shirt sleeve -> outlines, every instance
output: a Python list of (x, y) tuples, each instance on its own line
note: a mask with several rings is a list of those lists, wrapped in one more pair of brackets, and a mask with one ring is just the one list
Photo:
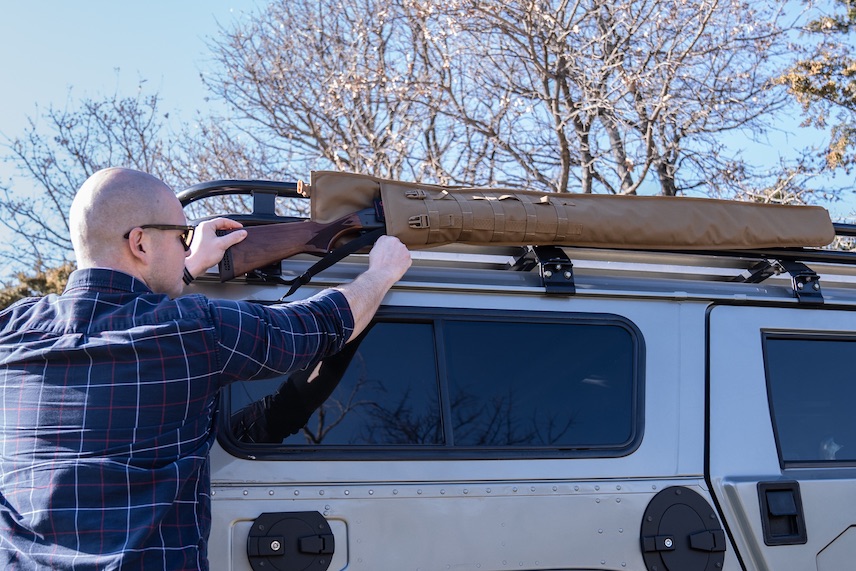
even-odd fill
[(238, 380), (264, 379), (287, 374), (306, 367), (317, 360), (340, 351), (354, 330), (354, 320), (345, 296), (337, 290), (326, 290), (308, 299), (285, 304), (267, 305), (243, 301), (209, 300), (211, 309), (223, 385)]

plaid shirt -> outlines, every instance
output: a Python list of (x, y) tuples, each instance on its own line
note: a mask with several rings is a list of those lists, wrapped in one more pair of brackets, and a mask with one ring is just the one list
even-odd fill
[(207, 540), (210, 528), (210, 481), (208, 453), (215, 437), (214, 422), (219, 388), (232, 381), (273, 377), (307, 366), (316, 356), (337, 352), (352, 332), (353, 319), (343, 294), (328, 290), (305, 302), (269, 307), (247, 302), (210, 300), (198, 294), (173, 299), (151, 292), (143, 283), (124, 273), (101, 269), (74, 271), (63, 295), (22, 300), (0, 314), (0, 567), (28, 569), (207, 569)]

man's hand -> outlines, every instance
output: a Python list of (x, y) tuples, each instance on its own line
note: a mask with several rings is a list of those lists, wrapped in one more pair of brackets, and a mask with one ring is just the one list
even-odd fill
[[(239, 222), (226, 218), (218, 218), (202, 222), (196, 227), (191, 246), (190, 254), (186, 259), (186, 268), (192, 276), (196, 277), (220, 262), (226, 250), (233, 245), (243, 240), (247, 235), (246, 230), (238, 230), (243, 227)], [(222, 236), (217, 235), (217, 230), (235, 230)]]
[(369, 271), (387, 278), (390, 287), (402, 277), (410, 266), (412, 261), (410, 252), (399, 239), (385, 234), (378, 239), (369, 254)]

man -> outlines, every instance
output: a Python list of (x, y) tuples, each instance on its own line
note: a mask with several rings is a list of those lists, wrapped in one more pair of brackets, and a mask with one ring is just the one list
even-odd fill
[[(181, 296), (185, 271), (191, 278), (219, 261), (224, 251), (247, 235), (236, 222), (220, 219), (201, 223), (192, 237), (181, 206), (170, 188), (149, 174), (111, 167), (95, 174), (82, 185), (70, 209), (70, 230), (78, 266), (62, 295), (22, 300), (0, 314), (0, 564), (5, 569), (207, 569), (207, 540), (210, 524), (208, 452), (214, 440), (214, 416), (219, 388), (235, 380), (273, 377), (299, 370), (339, 350), (366, 327), (386, 292), (410, 266), (410, 254), (398, 240), (384, 236), (370, 252), (368, 270), (349, 284), (325, 291), (306, 301), (276, 306), (208, 299), (200, 295)], [(221, 238), (215, 234), (219, 229), (237, 229)]]

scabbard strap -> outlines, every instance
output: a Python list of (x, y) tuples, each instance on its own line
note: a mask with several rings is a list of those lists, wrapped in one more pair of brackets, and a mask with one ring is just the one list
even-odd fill
[(280, 298), (280, 302), (290, 296), (302, 286), (310, 282), (312, 277), (353, 253), (376, 242), (378, 238), (387, 232), (385, 228), (379, 228), (365, 233), (328, 253), (299, 276), (291, 280), (286, 280), (278, 276), (268, 274), (259, 270), (254, 270), (253, 274), (262, 279), (279, 283), (290, 287), (289, 291)]

